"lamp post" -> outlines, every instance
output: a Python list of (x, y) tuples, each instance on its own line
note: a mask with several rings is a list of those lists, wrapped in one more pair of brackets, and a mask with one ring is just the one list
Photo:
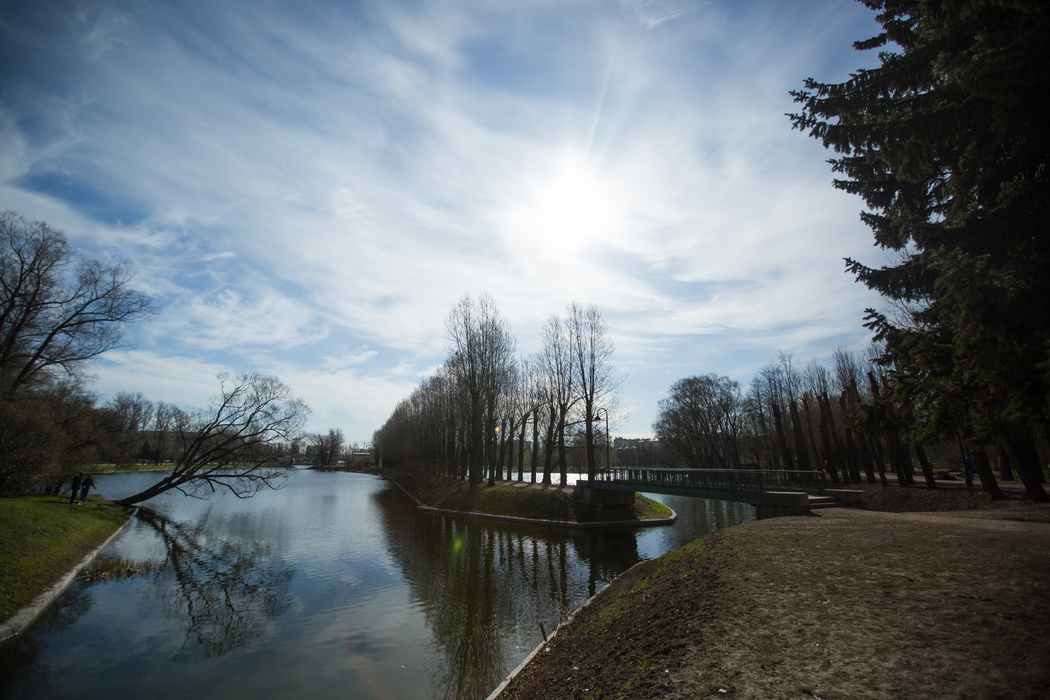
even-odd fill
[[(604, 411), (605, 415), (606, 435), (606, 471), (610, 468), (611, 464), (610, 459), (610, 447), (611, 437), (609, 433), (609, 419), (608, 410), (605, 408), (599, 408), (594, 411), (594, 416), (596, 419), (600, 419), (600, 413)], [(593, 481), (595, 475), (589, 472), (588, 477), (589, 481)]]

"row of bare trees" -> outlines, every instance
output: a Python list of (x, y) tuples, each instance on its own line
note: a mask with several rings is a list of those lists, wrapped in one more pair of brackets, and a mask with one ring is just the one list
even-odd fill
[(385, 467), (417, 467), (442, 476), (468, 477), (472, 484), (512, 477), (516, 466), (518, 480), (525, 480), (526, 464), (534, 483), (542, 470), (542, 482), (550, 485), (555, 468), (565, 484), (570, 461), (567, 453), (576, 440), (584, 447), (588, 471), (599, 468), (598, 446), (609, 438), (600, 428), (599, 417), (617, 416), (618, 392), (623, 379), (613, 368), (614, 347), (599, 308), (571, 303), (564, 316), (552, 315), (543, 327), (541, 351), (527, 357), (517, 356), (517, 342), (491, 296), (483, 294), (476, 299), (467, 294), (453, 307), (446, 323), (447, 359), (440, 371), (420, 383), (410, 396), (400, 402), (373, 440)]
[(895, 398), (900, 394), (893, 391), (894, 373), (881, 361), (878, 347), (865, 356), (842, 348), (834, 353), (829, 367), (816, 362), (800, 368), (790, 355), (782, 354), (757, 374), (745, 395), (736, 381), (715, 375), (695, 376), (677, 381), (661, 404), (653, 428), (665, 458), (677, 465), (693, 468), (756, 468), (824, 471), (832, 482), (854, 483), (913, 484), (920, 477), (930, 489), (936, 488), (935, 459), (965, 470), (970, 463), (981, 478), (982, 486), (996, 498), (1001, 495), (992, 465), (993, 458), (998, 464), (1001, 479), (1013, 480), (1015, 468), (1029, 491), (1042, 491), (1043, 476), (1038, 459), (1038, 435), (1028, 437), (1035, 459), (1005, 440), (991, 445), (963, 432), (950, 435), (932, 434), (914, 407)]

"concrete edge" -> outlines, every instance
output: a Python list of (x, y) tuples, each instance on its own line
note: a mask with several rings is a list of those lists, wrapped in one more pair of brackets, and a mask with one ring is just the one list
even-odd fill
[(424, 512), (437, 514), (522, 524), (526, 524), (573, 529), (635, 529), (645, 527), (665, 526), (675, 524), (679, 514), (672, 510), (672, 516), (668, 518), (638, 521), (587, 522), (583, 523), (526, 518), (435, 508), (427, 506), (392, 478), (384, 477), (396, 485), (417, 504), (418, 509)]
[(536, 655), (540, 653), (561, 630), (572, 623), (579, 613), (596, 601), (613, 583), (638, 567), (651, 560), (643, 558), (634, 565), (620, 574), (607, 584), (593, 596), (588, 599), (578, 608), (574, 611), (545, 639), (534, 648), (518, 666), (514, 668), (496, 688), (487, 696), (486, 700), (497, 700), (499, 696), (516, 676), (527, 667)]
[(138, 512), (136, 507), (126, 519), (105, 541), (90, 552), (76, 565), (60, 578), (49, 588), (38, 596), (28, 605), (0, 624), (0, 647), (18, 638), (35, 622), (48, 606), (62, 594), (82, 571), (124, 530)]

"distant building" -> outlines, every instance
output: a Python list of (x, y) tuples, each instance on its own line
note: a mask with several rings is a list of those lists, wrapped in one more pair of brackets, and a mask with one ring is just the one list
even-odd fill
[(373, 460), (371, 453), (367, 451), (359, 451), (351, 453), (349, 461), (349, 467), (354, 468), (358, 468), (370, 466), (372, 464)]

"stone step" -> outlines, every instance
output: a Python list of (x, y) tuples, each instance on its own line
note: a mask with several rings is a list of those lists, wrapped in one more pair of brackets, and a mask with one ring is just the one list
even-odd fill
[(808, 506), (810, 510), (832, 508), (838, 508), (845, 507), (845, 504), (835, 497), (827, 496), (815, 496), (811, 495), (809, 498)]

